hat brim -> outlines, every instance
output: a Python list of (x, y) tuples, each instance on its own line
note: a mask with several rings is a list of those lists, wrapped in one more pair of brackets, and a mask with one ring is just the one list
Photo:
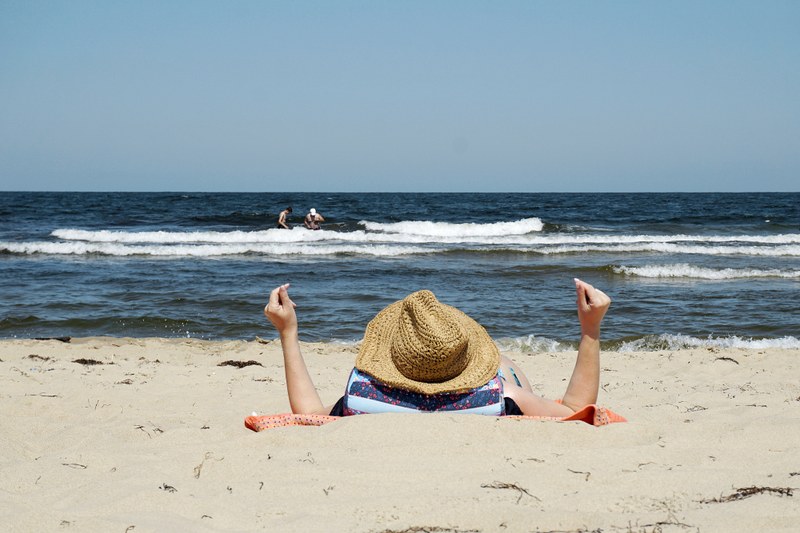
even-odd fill
[(356, 369), (372, 376), (388, 386), (428, 395), (436, 394), (465, 392), (484, 385), (497, 374), (500, 362), (500, 353), (490, 336), (483, 327), (467, 315), (456, 308), (442, 304), (450, 310), (462, 328), (468, 339), (467, 352), (467, 365), (460, 374), (448, 380), (440, 382), (429, 382), (415, 381), (403, 375), (393, 362), (391, 351), (392, 339), (396, 330), (403, 303), (402, 300), (389, 305), (375, 316), (367, 326), (355, 364)]

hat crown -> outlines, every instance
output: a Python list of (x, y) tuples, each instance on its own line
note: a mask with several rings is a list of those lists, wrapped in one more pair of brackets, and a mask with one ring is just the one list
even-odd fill
[(396, 368), (407, 378), (418, 382), (435, 383), (447, 381), (461, 374), (469, 363), (468, 351), (469, 337), (462, 327), (459, 319), (454, 314), (452, 309), (440, 303), (430, 291), (423, 290), (414, 293), (403, 299), (397, 327), (391, 341), (391, 357)]

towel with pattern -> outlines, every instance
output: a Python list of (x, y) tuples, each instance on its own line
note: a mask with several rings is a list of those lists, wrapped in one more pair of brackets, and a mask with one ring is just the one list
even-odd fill
[[(343, 417), (324, 415), (307, 415), (287, 413), (273, 415), (247, 416), (244, 422), (246, 427), (257, 432), (278, 427), (295, 426), (318, 426), (338, 420)], [(567, 417), (519, 416), (504, 416), (505, 419), (524, 420), (581, 421), (594, 426), (601, 426), (615, 423), (628, 422), (624, 417), (606, 408), (595, 405), (587, 405), (587, 406)]]

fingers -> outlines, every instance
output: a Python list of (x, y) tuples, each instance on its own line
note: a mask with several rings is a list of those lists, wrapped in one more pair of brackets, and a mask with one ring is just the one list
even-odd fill
[(283, 305), (290, 305), (294, 308), (296, 308), (296, 304), (289, 298), (288, 291), (290, 284), (286, 284), (279, 287), (279, 292), (280, 300)]
[(610, 305), (611, 301), (610, 297), (609, 297), (602, 291), (598, 289), (594, 289), (596, 296), (599, 305), (607, 306)]
[(608, 306), (611, 300), (604, 292), (581, 280), (575, 278), (576, 290), (578, 297), (578, 305), (583, 309), (588, 311), (592, 307), (599, 307)]
[(293, 309), (297, 306), (291, 300), (288, 295), (288, 289), (291, 284), (284, 284), (272, 290), (270, 294), (269, 301), (264, 310), (265, 314), (277, 311), (284, 305), (291, 305)]
[(265, 307), (264, 312), (266, 314), (273, 310), (277, 309), (280, 306), (279, 293), (281, 287), (277, 287), (271, 291), (268, 303)]
[(588, 289), (592, 289), (591, 285), (589, 285), (575, 277), (574, 281), (576, 286), (577, 302), (579, 309), (586, 311), (589, 309), (591, 301), (591, 294)]
[(282, 287), (277, 287), (271, 291), (268, 303), (268, 306), (275, 307), (279, 305), (280, 301), (279, 292), (281, 288)]

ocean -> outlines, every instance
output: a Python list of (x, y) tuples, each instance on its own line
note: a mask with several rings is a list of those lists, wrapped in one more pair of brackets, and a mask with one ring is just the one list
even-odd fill
[[(186, 337), (209, 339), (248, 339), (277, 336), (262, 314), (270, 289), (291, 282), (290, 294), (297, 304), (301, 340), (350, 343), (360, 340), (366, 323), (383, 307), (417, 289), (431, 289), (440, 300), (463, 310), (483, 325), (502, 347), (527, 351), (575, 349), (578, 333), (573, 278), (578, 277), (604, 290), (614, 301), (604, 322), (603, 345), (606, 350), (656, 350), (699, 346), (800, 347), (800, 193), (692, 194), (539, 194), (173, 193), (82, 193), (0, 192), (0, 338), (73, 336)], [(301, 219), (311, 206), (326, 218), (319, 232), (303, 229)], [(292, 205), (291, 230), (276, 229), (278, 212)]]

